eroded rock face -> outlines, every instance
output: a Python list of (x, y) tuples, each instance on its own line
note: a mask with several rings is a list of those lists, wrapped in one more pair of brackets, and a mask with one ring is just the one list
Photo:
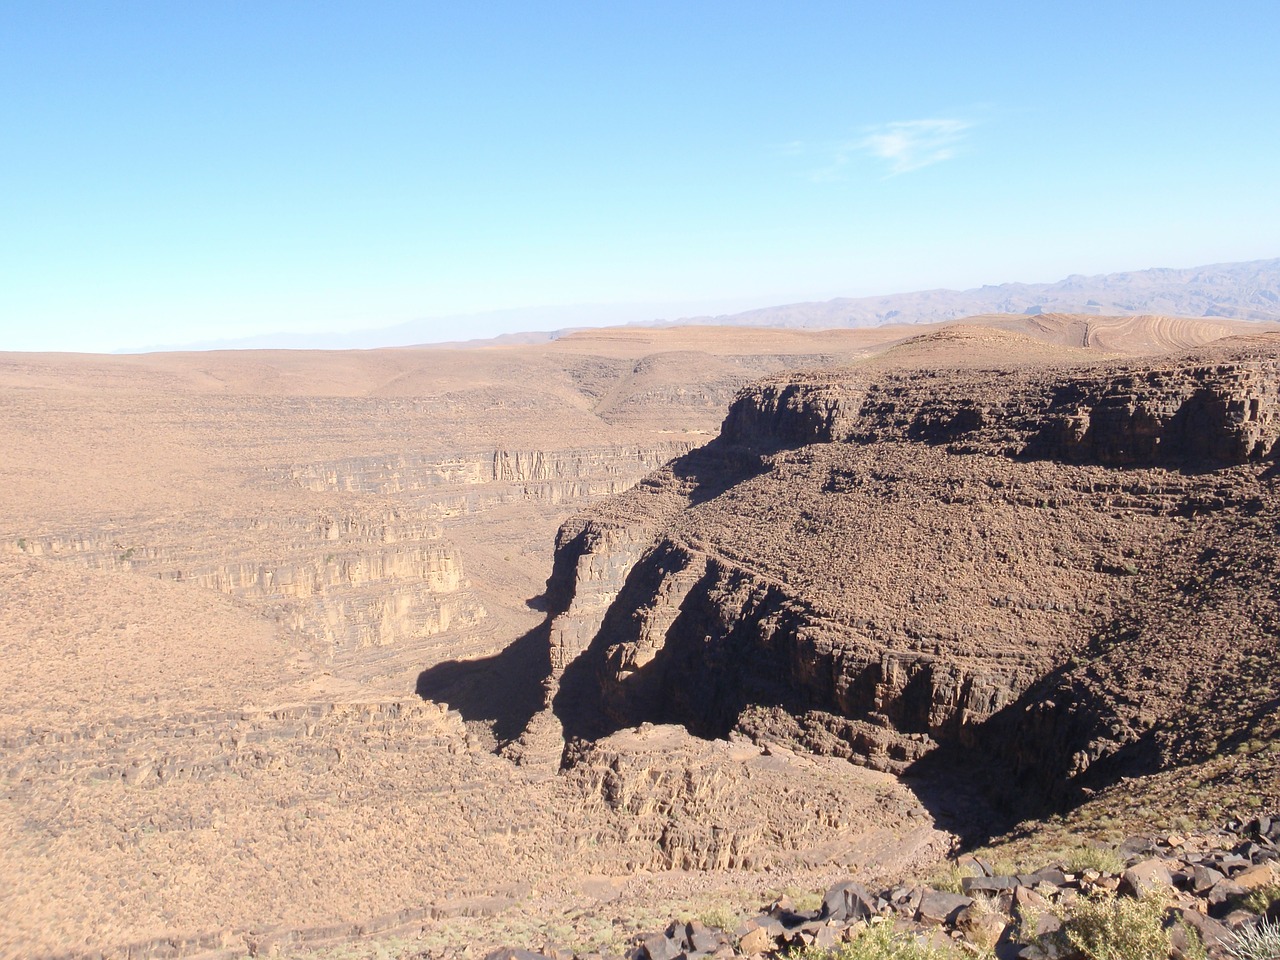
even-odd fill
[(25, 538), (21, 550), (29, 555), (63, 559), (97, 569), (130, 571), (229, 595), (266, 611), (322, 649), (336, 655), (373, 647), (392, 646), (409, 638), (427, 637), (483, 622), (487, 610), (470, 588), (458, 548), (444, 535), (441, 525), (408, 510), (374, 513), (261, 514), (253, 517), (186, 515), (180, 523), (121, 525), (109, 531)]
[(921, 805), (905, 805), (887, 790), (892, 778), (825, 758), (807, 756), (776, 748), (764, 751), (749, 742), (693, 741), (678, 727), (647, 725), (577, 746), (564, 781), (566, 789), (579, 796), (586, 812), (607, 811), (609, 828), (599, 841), (615, 850), (629, 870), (780, 870), (821, 857), (835, 862), (860, 863), (879, 840), (868, 835), (869, 823), (893, 823), (904, 847), (938, 842), (930, 817)]
[(1277, 398), (1278, 362), (1262, 359), (1230, 364), (1152, 371), (1143, 375), (1126, 374), (1108, 380), (1086, 379), (1070, 381), (1056, 388), (1048, 419), (1029, 446), (1030, 454), (1075, 462), (1096, 462), (1116, 467), (1161, 463), (1234, 464), (1274, 457), (1280, 429), (1280, 403)]
[(263, 609), (321, 650), (338, 657), (481, 627), (489, 613), (465, 571), (461, 549), (445, 533), (445, 522), (511, 503), (557, 504), (624, 492), (646, 473), (691, 447), (686, 440), (643, 446), (610, 445), (576, 449), (494, 450), (459, 454), (356, 458), (270, 468), (259, 481), (266, 490), (303, 490), (316, 494), (409, 498), (396, 509), (301, 512), (262, 511), (252, 515), (190, 512), (178, 520), (110, 524), (104, 528), (23, 537), (20, 553), (62, 559), (99, 569), (123, 569), (224, 593)]
[(722, 428), (722, 435), (727, 442), (759, 445), (829, 442), (843, 435), (848, 426), (848, 419), (856, 411), (859, 398), (848, 383), (818, 383), (770, 382), (752, 389), (732, 405)]
[[(1150, 698), (1135, 697), (1072, 664), (1106, 651), (1109, 633), (1139, 630), (1183, 588), (1165, 585), (1170, 548), (1184, 553), (1210, 545), (1195, 517), (1215, 510), (1214, 549), (1233, 536), (1246, 537), (1262, 555), (1274, 553), (1257, 515), (1276, 499), (1267, 473), (1280, 437), (1280, 342), (1261, 338), (1150, 369), (1114, 365), (1062, 372), (870, 371), (771, 381), (744, 392), (730, 409), (721, 439), (676, 461), (638, 489), (565, 526), (559, 540), (552, 644), (556, 675), (570, 681), (580, 721), (565, 732), (586, 737), (647, 721), (680, 723), (706, 737), (737, 731), (790, 741), (897, 773), (940, 743), (1015, 766), (1036, 794), (1064, 798), (1063, 784), (1085, 784), (1091, 771), (1116, 770), (1178, 707), (1158, 681)], [(1214, 664), (1246, 662), (1275, 637), (1275, 623), (1246, 620), (1234, 644), (1199, 636), (1187, 625), (1183, 654)], [(1113, 654), (1161, 671), (1142, 647), (1128, 642)], [(1150, 763), (1172, 754), (1174, 737), (1144, 748)]]

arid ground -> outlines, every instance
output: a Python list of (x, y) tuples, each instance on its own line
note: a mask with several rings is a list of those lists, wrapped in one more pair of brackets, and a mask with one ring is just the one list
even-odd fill
[[(0, 927), (0, 956), (239, 956), (408, 938), (424, 950), (554, 940), (585, 952), (679, 915), (741, 914), (785, 890), (808, 893), (852, 873), (874, 880), (929, 873), (964, 841), (1054, 836), (1182, 815), (1210, 821), (1241, 805), (1276, 801), (1276, 435), (1280, 422), (1280, 333), (1248, 322), (1054, 316), (990, 316), (943, 326), (814, 332), (713, 328), (599, 330), (530, 345), (333, 352), (230, 352), (140, 355), (0, 354)], [(1001, 796), (956, 771), (1001, 770)]]

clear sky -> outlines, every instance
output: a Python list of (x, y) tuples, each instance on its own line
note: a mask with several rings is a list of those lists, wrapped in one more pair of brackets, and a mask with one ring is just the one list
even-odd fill
[[(267, 333), (378, 328), (421, 318), (547, 305), (662, 305), (661, 315), (860, 295), (1280, 256), (1280, 1), (1056, 3), (1012, 2), (513, 2), (359, 2), (7, 0), (0, 7), (0, 348), (101, 350)], [(440, 339), (494, 332), (441, 323)]]

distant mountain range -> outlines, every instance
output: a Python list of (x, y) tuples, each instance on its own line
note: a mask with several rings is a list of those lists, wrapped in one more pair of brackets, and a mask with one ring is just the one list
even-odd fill
[(1111, 315), (1154, 314), (1183, 317), (1215, 317), (1250, 320), (1280, 320), (1280, 259), (1227, 263), (1183, 269), (1153, 269), (1094, 276), (1072, 275), (1059, 282), (1039, 284), (1009, 283), (960, 291), (942, 289), (862, 298), (843, 298), (762, 308), (726, 316), (687, 318), (676, 322), (814, 328), (860, 327), (894, 323), (930, 323), (989, 313), (1033, 314), (1056, 313)]
[(942, 289), (859, 298), (845, 298), (758, 308), (736, 313), (682, 315), (677, 304), (583, 305), (533, 308), (424, 319), (378, 329), (313, 334), (279, 333), (239, 339), (146, 348), (152, 350), (262, 349), (356, 349), (463, 341), (473, 344), (485, 337), (501, 342), (533, 342), (576, 330), (612, 326), (661, 326), (703, 324), (764, 326), (819, 329), (874, 326), (891, 323), (931, 323), (993, 313), (1021, 314), (1058, 313), (1109, 315), (1154, 315), (1280, 321), (1280, 258), (1179, 269), (1153, 269), (1094, 276), (1072, 275), (1058, 282), (1039, 284), (1009, 283), (960, 291)]

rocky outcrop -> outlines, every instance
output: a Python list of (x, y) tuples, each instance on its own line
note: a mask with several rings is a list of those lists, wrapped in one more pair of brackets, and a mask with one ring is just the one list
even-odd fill
[[(1269, 816), (1240, 827), (1192, 836), (1129, 837), (1115, 850), (1103, 845), (1014, 874), (997, 875), (983, 858), (963, 856), (955, 867), (960, 889), (940, 889), (912, 882), (877, 890), (851, 878), (827, 889), (819, 908), (801, 909), (785, 894), (731, 930), (710, 929), (697, 921), (671, 923), (664, 930), (636, 935), (631, 955), (643, 960), (671, 960), (676, 957), (786, 956), (797, 951), (837, 952), (847, 944), (865, 943), (861, 953), (955, 957), (988, 953), (1026, 960), (1054, 957), (1077, 960), (1122, 948), (1135, 949), (1139, 937), (1148, 956), (1176, 958), (1269, 955), (1275, 946), (1280, 901), (1274, 898), (1280, 860)], [(551, 949), (545, 954), (520, 953), (527, 960), (560, 955)], [(485, 960), (506, 960), (514, 951), (491, 953)]]
[(773, 381), (748, 390), (732, 404), (721, 431), (722, 439), (728, 443), (759, 445), (796, 445), (819, 442), (828, 442), (843, 437), (850, 427), (850, 419), (857, 411), (860, 398), (854, 385), (848, 382), (804, 383)]
[(741, 738), (733, 742), (691, 739), (678, 727), (645, 725), (574, 746), (563, 784), (586, 810), (607, 813), (607, 829), (598, 842), (614, 851), (615, 863), (629, 870), (781, 871), (818, 858), (856, 863), (866, 852), (860, 849), (868, 816), (899, 820), (898, 831), (925, 844), (940, 842), (923, 807), (870, 798), (866, 790), (890, 778), (827, 758), (808, 757), (777, 746), (763, 749)]
[(336, 654), (372, 647), (386, 646), (481, 623), (487, 611), (470, 589), (458, 549), (443, 536), (441, 524), (410, 512), (393, 511), (380, 514), (265, 515), (229, 518), (188, 515), (179, 522), (140, 524), (92, 533), (56, 534), (24, 539), (19, 549), (28, 554), (68, 560), (97, 569), (121, 569), (227, 594), (258, 606), (326, 651)]
[(266, 487), (378, 497), (411, 497), (412, 503), (392, 511), (302, 514), (259, 513), (253, 516), (186, 516), (181, 519), (112, 524), (109, 529), (57, 532), (25, 537), (8, 548), (32, 555), (71, 560), (93, 568), (122, 569), (222, 592), (255, 604), (329, 654), (337, 656), (475, 628), (489, 615), (466, 575), (460, 549), (444, 534), (444, 522), (511, 502), (574, 502), (625, 491), (646, 473), (691, 447), (686, 440), (641, 447), (616, 445), (564, 450), (493, 450), (444, 456), (371, 457), (271, 468), (262, 479)]
[(553, 677), (562, 675), (566, 667), (584, 651), (599, 629), (603, 617), (619, 594), (636, 562), (650, 542), (650, 527), (571, 520), (558, 531), (553, 572), (548, 582), (546, 601), (556, 614), (551, 621), (550, 646)]
[[(1137, 751), (1178, 709), (1168, 691), (1135, 702), (1095, 667), (1084, 681), (1075, 664), (1096, 657), (1113, 633), (1153, 633), (1157, 622), (1192, 656), (1227, 672), (1259, 655), (1278, 627), (1269, 620), (1248, 619), (1211, 640), (1162, 614), (1183, 590), (1165, 556), (1175, 546), (1185, 555), (1244, 536), (1266, 570), (1275, 551), (1265, 531), (1275, 495), (1265, 476), (1280, 439), (1280, 347), (1261, 337), (1151, 369), (1114, 365), (1047, 373), (1016, 368), (999, 377), (960, 370), (827, 372), (771, 381), (745, 391), (730, 408), (721, 438), (654, 475), (644, 486), (563, 527), (549, 597), (555, 598), (551, 660), (574, 694), (557, 705), (581, 716), (565, 732), (588, 737), (646, 721), (681, 723), (704, 737), (742, 733), (776, 737), (900, 773), (938, 744), (975, 751), (987, 761), (1011, 762), (1037, 795), (1063, 802), (1092, 776), (1115, 776), (1145, 750), (1145, 763), (1168, 763), (1176, 736)], [(1126, 645), (1115, 655), (1151, 670), (1157, 646)], [(1186, 521), (1209, 510), (1221, 517), (1214, 533)], [(1270, 687), (1254, 685), (1261, 706)]]
[(1274, 458), (1280, 430), (1280, 363), (1274, 360), (1257, 360), (1238, 363), (1151, 371), (1144, 374), (1125, 374), (1106, 380), (1072, 379), (1056, 388), (1043, 426), (1028, 445), (1028, 454), (1075, 462), (1093, 462), (1114, 466), (1190, 463), (1231, 464)]
[(264, 479), (269, 485), (304, 489), (312, 491), (394, 495), (410, 493), (448, 494), (453, 487), (465, 489), (470, 511), (481, 508), (487, 502), (501, 502), (516, 497), (558, 502), (579, 497), (622, 492), (653, 469), (690, 449), (689, 441), (673, 441), (646, 446), (607, 446), (566, 449), (521, 449), (501, 448), (441, 455), (354, 458), (272, 468)]

